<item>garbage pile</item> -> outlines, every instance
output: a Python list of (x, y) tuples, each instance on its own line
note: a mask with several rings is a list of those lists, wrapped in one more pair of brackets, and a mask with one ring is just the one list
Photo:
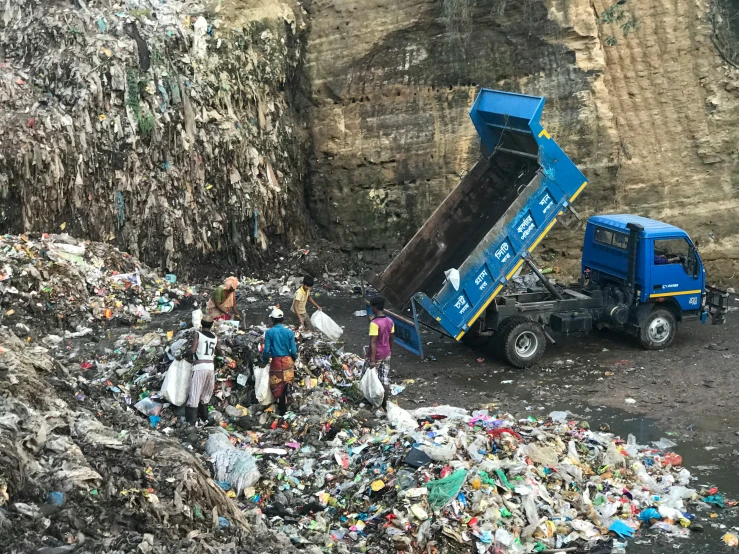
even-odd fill
[[(240, 331), (230, 326), (221, 329), (224, 343), (234, 357), (221, 366), (210, 419), (215, 428), (200, 429), (194, 447), (212, 467), (215, 481), (242, 510), (264, 514), (254, 520), (302, 547), (334, 545), (341, 550), (386, 552), (393, 549), (424, 552), (429, 545), (440, 550), (508, 553), (538, 552), (564, 548), (577, 552), (607, 553), (634, 537), (657, 531), (679, 539), (704, 530), (696, 515), (734, 505), (714, 489), (697, 491), (690, 488), (693, 479), (679, 456), (669, 451), (676, 445), (666, 438), (652, 445), (638, 445), (632, 435), (625, 441), (605, 431), (597, 431), (567, 412), (553, 412), (546, 417), (518, 420), (491, 407), (473, 411), (446, 406), (422, 408), (409, 412), (390, 402), (387, 413), (376, 412), (358, 390), (365, 360), (317, 337), (301, 337), (296, 402), (283, 418), (274, 413), (269, 395), (259, 391), (264, 374), (257, 356), (263, 328)], [(155, 420), (164, 433), (177, 433), (176, 417)], [(167, 405), (159, 398), (158, 415), (167, 413)]]
[(287, 535), (295, 545), (338, 545), (340, 550), (385, 552), (396, 550), (426, 552), (427, 547), (444, 551), (515, 553), (565, 550), (607, 554), (634, 536), (659, 531), (680, 538), (703, 530), (695, 515), (728, 504), (715, 490), (697, 491), (690, 488), (691, 472), (681, 467), (679, 457), (657, 447), (637, 445), (632, 436), (626, 442), (606, 432), (592, 431), (585, 423), (558, 413), (546, 418), (517, 420), (494, 409), (469, 411), (442, 405), (408, 412), (390, 402), (387, 416), (377, 417), (351, 400), (351, 366), (338, 357), (328, 379), (318, 378), (318, 386), (303, 391), (300, 406), (284, 418), (268, 417), (263, 426), (240, 431), (237, 425), (218, 428), (205, 447), (220, 440), (253, 457), (246, 489), (222, 474), (218, 458), (213, 459), (221, 486), (246, 509), (259, 505), (271, 528)]
[(239, 3), (198, 0), (108, 0), (61, 2), (42, 0), (5, 0), (0, 7), (0, 105), (0, 194), (5, 208), (0, 212), (0, 228), (16, 232), (62, 230), (97, 241), (111, 241), (153, 266), (172, 270), (248, 261), (250, 267), (262, 259), (266, 250), (309, 234), (309, 222), (302, 198), (306, 133), (299, 132), (304, 123), (288, 105), (301, 62), (300, 35), (305, 27), (300, 7), (246, 10)]
[(131, 256), (108, 244), (77, 240), (66, 234), (38, 235), (0, 235), (0, 323), (15, 329), (18, 334), (27, 334), (36, 326), (43, 324), (66, 331), (66, 338), (92, 333), (90, 325), (96, 322), (112, 321), (127, 324), (150, 320), (152, 314), (170, 312), (194, 294), (193, 289), (176, 283), (176, 275), (167, 275), (161, 278)]
[[(213, 481), (196, 458), (177, 442), (140, 425), (133, 413), (116, 410), (114, 405), (102, 399), (96, 410), (72, 399), (69, 388), (76, 378), (41, 347), (29, 345), (0, 327), (0, 551), (12, 554), (21, 553), (111, 552), (164, 553), (189, 549), (194, 541), (202, 551), (225, 542), (245, 541), (250, 532), (247, 518)], [(228, 540), (218, 534), (220, 518), (229, 521)], [(97, 416), (106, 413), (109, 423), (103, 423)], [(237, 552), (225, 546), (221, 552)]]
[[(209, 546), (225, 542), (242, 548), (258, 539), (259, 551), (418, 552), (526, 553), (559, 551), (598, 554), (622, 551), (629, 540), (657, 533), (678, 540), (704, 530), (700, 519), (737, 505), (714, 488), (691, 489), (695, 481), (668, 439), (640, 446), (631, 435), (625, 441), (564, 411), (518, 419), (489, 405), (472, 410), (440, 405), (408, 411), (389, 401), (387, 412), (377, 411), (359, 391), (365, 360), (317, 334), (296, 333), (299, 342), (294, 401), (282, 417), (274, 411), (259, 353), (264, 327), (241, 328), (236, 322), (220, 322), (217, 331), (227, 355), (217, 363), (216, 385), (208, 427), (185, 426), (180, 409), (161, 393), (166, 374), (188, 346), (192, 329), (169, 332), (153, 330), (124, 334), (100, 356), (88, 359), (83, 336), (54, 360), (41, 347), (26, 345), (4, 330), (0, 338), (0, 447), (0, 525), (12, 530), (0, 549), (23, 544), (27, 551), (64, 544), (124, 552), (166, 552), (194, 538)], [(403, 396), (405, 383), (392, 388)], [(94, 525), (84, 522), (95, 512)]]

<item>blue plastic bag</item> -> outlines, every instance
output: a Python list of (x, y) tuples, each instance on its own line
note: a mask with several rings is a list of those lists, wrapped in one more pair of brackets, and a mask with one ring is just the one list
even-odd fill
[(635, 530), (621, 520), (615, 520), (609, 528), (609, 531), (616, 533), (619, 537), (624, 538), (632, 538)]

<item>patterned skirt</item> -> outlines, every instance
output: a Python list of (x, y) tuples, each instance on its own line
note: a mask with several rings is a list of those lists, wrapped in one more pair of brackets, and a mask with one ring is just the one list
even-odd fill
[(270, 361), (269, 379), (269, 384), (272, 394), (275, 399), (279, 398), (285, 390), (286, 386), (294, 381), (294, 360), (289, 356), (275, 357)]

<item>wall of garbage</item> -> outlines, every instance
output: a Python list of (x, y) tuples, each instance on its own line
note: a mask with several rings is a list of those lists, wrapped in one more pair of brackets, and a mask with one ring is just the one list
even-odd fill
[(9, 0), (0, 5), (0, 215), (0, 232), (64, 232), (114, 244), (155, 267), (172, 272), (218, 259), (240, 264), (258, 261), (266, 247), (286, 245), (309, 232), (303, 192), (305, 137), (301, 117), (294, 111), (292, 98), (298, 94), (304, 24), (300, 10), (283, 10), (234, 26), (228, 13), (201, 0), (49, 2), (44, 0)]

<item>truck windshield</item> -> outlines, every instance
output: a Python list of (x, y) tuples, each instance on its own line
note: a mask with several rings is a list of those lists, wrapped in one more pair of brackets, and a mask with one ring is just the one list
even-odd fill
[(628, 250), (628, 235), (626, 234), (609, 230), (602, 227), (595, 227), (594, 238), (596, 242), (618, 248), (624, 250)]

